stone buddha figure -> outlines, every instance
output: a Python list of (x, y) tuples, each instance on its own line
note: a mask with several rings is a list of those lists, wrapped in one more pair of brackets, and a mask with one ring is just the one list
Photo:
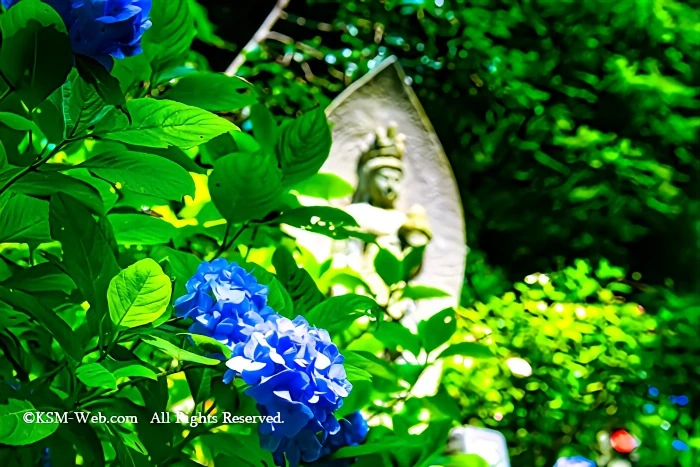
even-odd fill
[(361, 147), (361, 154), (357, 168), (358, 184), (351, 203), (345, 209), (356, 220), (362, 231), (374, 235), (377, 243), (368, 243), (356, 238), (348, 239), (340, 248), (336, 248), (336, 265), (349, 267), (362, 274), (375, 293), (382, 295), (380, 288), (381, 281), (374, 268), (374, 260), (380, 248), (386, 249), (401, 261), (410, 249), (427, 245), (432, 236), (427, 223), (426, 212), (420, 205), (414, 205), (405, 213), (396, 208), (396, 203), (403, 190), (403, 157), (405, 153), (405, 138), (398, 130), (397, 126), (392, 123), (386, 128), (378, 128), (366, 138)]

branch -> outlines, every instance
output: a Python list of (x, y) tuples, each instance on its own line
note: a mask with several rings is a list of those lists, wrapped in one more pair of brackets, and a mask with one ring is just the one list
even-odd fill
[(258, 44), (267, 38), (272, 28), (284, 12), (284, 10), (289, 4), (291, 0), (278, 0), (277, 3), (265, 20), (261, 26), (250, 40), (229, 66), (225, 72), (227, 75), (231, 76), (235, 75), (237, 71), (244, 63), (248, 54), (256, 48)]
[(41, 166), (50, 160), (55, 155), (59, 152), (66, 146), (71, 143), (77, 141), (87, 138), (87, 135), (82, 137), (64, 140), (60, 143), (45, 157), (39, 159), (9, 179), (5, 185), (0, 190), (0, 195), (8, 189), (15, 183), (31, 172), (36, 171)]

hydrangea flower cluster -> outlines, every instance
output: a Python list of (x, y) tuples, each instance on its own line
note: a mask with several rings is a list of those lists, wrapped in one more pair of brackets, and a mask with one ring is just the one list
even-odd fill
[(186, 285), (187, 294), (175, 300), (176, 316), (195, 319), (190, 332), (211, 336), (232, 349), (232, 356), (226, 363), (227, 369), (223, 380), (228, 383), (238, 375), (250, 386), (245, 393), (256, 400), (258, 409), (263, 416), (281, 414), (282, 424), (262, 423), (260, 427), (262, 448), (272, 451), (276, 464), (285, 465), (285, 459), (295, 467), (300, 461), (313, 462), (320, 457), (324, 442), (341, 431), (341, 425), (333, 414), (342, 405), (342, 398), (348, 395), (352, 387), (346, 377), (342, 356), (326, 331), (312, 326), (301, 315), (292, 320), (275, 313), (267, 304), (268, 288), (258, 283), (254, 276), (236, 264), (220, 258), (210, 262), (203, 262)]
[[(153, 0), (42, 0), (55, 9), (61, 17), (68, 31), (74, 53), (81, 54), (91, 57), (103, 64), (109, 71), (113, 67), (113, 59), (121, 59), (142, 53), (140, 43), (143, 33), (151, 27), (149, 16)], [(8, 9), (20, 0), (1, 0), (3, 6)]]
[[(361, 413), (358, 411), (350, 414), (340, 421), (340, 429), (336, 434), (328, 436), (322, 447), (321, 456), (325, 457), (329, 456), (341, 448), (348, 446), (356, 446), (364, 442), (369, 430), (369, 426)], [(354, 464), (355, 459), (338, 459), (325, 464), (325, 465), (342, 466)]]

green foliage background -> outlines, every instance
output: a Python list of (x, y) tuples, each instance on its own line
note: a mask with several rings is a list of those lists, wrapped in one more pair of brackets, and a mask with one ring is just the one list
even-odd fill
[[(36, 465), (49, 446), (56, 465), (110, 465), (179, 465), (272, 462), (258, 447), (255, 426), (208, 424), (193, 427), (166, 425), (155, 431), (146, 421), (155, 410), (257, 412), (240, 385), (219, 384), (221, 369), (206, 356), (217, 344), (185, 339), (186, 325), (171, 319), (171, 303), (201, 260), (222, 256), (245, 265), (271, 287), (276, 311), (291, 316), (300, 313), (329, 330), (345, 355), (353, 391), (340, 416), (361, 408), (373, 425), (367, 444), (339, 451), (338, 458), (357, 458), (360, 465), (482, 465), (478, 459), (450, 457), (443, 450), (450, 427), (466, 423), (498, 429), (507, 437), (513, 466), (550, 466), (561, 455), (598, 456), (597, 433), (623, 426), (640, 440), (638, 466), (696, 466), (700, 445), (698, 373), (700, 191), (698, 187), (700, 4), (696, 1), (467, 1), (441, 0), (293, 1), (266, 40), (252, 50), (237, 73), (249, 81), (220, 75), (274, 4), (154, 0), (153, 27), (144, 37), (145, 54), (118, 62), (110, 77), (84, 57), (73, 60), (57, 17), (28, 10), (40, 23), (11, 24), (3, 12), (0, 93), (0, 348), (0, 459), (8, 465)], [(317, 174), (331, 144), (322, 108), (348, 85), (393, 53), (405, 68), (449, 155), (462, 192), (470, 249), (461, 307), (440, 313), (411, 332), (383, 313), (388, 304), (355, 295), (325, 299), (333, 284), (359, 291), (363, 278), (309, 255), (280, 224), (301, 227), (337, 238), (358, 235), (354, 220), (339, 210), (301, 207), (296, 195), (343, 196), (348, 188), (342, 181)], [(138, 414), (142, 424), (50, 425), (29, 434), (15, 415), (36, 409)], [(45, 45), (34, 80), (20, 72), (35, 46), (31, 36)], [(159, 292), (159, 302), (147, 308), (131, 307), (143, 290)], [(427, 394), (415, 393), (419, 378), (440, 367)], [(532, 376), (513, 373), (512, 359), (527, 360)], [(688, 395), (689, 405), (677, 406), (669, 396)], [(310, 221), (315, 216), (334, 226), (333, 232)], [(393, 299), (411, 291), (402, 280)], [(21, 0), (21, 8), (37, 8), (38, 0)], [(674, 439), (688, 444), (688, 452), (672, 448)]]

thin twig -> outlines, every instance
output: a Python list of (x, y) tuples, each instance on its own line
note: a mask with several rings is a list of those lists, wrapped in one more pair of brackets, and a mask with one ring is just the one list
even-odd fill
[(225, 235), (221, 245), (216, 254), (217, 257), (220, 256), (231, 248), (235, 242), (247, 227), (248, 227), (249, 223), (245, 222), (229, 241), (227, 241), (226, 237), (228, 233), (228, 224), (227, 227), (227, 232)]
[(87, 136), (66, 140), (65, 140), (60, 143), (45, 157), (41, 158), (40, 154), (40, 159), (24, 169), (9, 179), (7, 183), (0, 189), (0, 196), (15, 183), (31, 172), (35, 171), (43, 165), (70, 143), (78, 141), (87, 137)]
[(225, 74), (232, 76), (236, 74), (241, 65), (245, 62), (247, 55), (255, 49), (259, 43), (266, 39), (272, 28), (280, 18), (284, 12), (284, 10), (289, 4), (291, 0), (278, 0), (276, 4), (261, 26), (250, 40), (229, 66), (225, 72)]

